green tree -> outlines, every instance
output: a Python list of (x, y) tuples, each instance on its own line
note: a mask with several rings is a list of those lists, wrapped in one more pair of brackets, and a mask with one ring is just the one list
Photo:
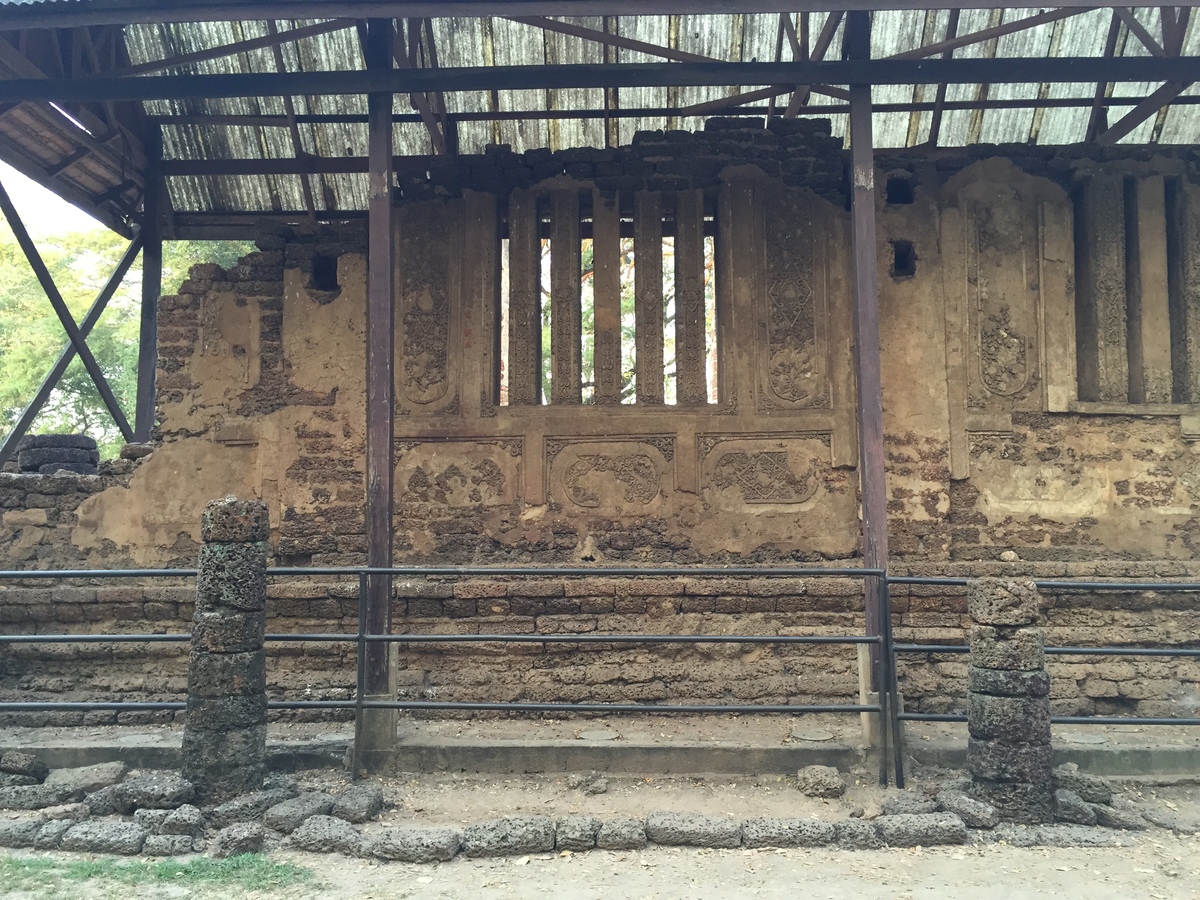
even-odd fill
[[(8, 434), (66, 344), (65, 332), (12, 233), (6, 226), (0, 228), (0, 430)], [(109, 277), (127, 246), (125, 239), (112, 232), (92, 231), (67, 234), (37, 242), (39, 251), (75, 320), (80, 321)], [(131, 417), (136, 396), (138, 347), (140, 324), (141, 269), (139, 260), (127, 275), (89, 337), (88, 344), (127, 415)], [(74, 358), (33, 425), (30, 432), (82, 432), (97, 438), (104, 456), (114, 456), (123, 441), (79, 358)], [(167, 242), (163, 249), (163, 294), (176, 291), (192, 265), (206, 261), (228, 266), (253, 247), (246, 242)]]

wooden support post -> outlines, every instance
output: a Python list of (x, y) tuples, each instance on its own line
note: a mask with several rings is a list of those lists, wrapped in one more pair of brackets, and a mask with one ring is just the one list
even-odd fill
[(593, 236), (594, 360), (595, 404), (600, 405), (612, 405), (621, 403), (622, 383), (622, 338), (620, 270), (621, 254), (620, 224), (617, 194), (596, 190), (593, 194)]
[(142, 275), (142, 288), (134, 440), (138, 442), (149, 442), (155, 422), (156, 403), (157, 319), (162, 277), (162, 200), (164, 183), (161, 174), (161, 133), (158, 127), (152, 126), (146, 146), (147, 160), (141, 237), (144, 243)]
[[(394, 401), (394, 220), (392, 198), (392, 94), (383, 92), (368, 94), (369, 136), (368, 277), (367, 307), (366, 500), (367, 565), (380, 568), (392, 566)], [(355, 726), (358, 763), (368, 769), (378, 768), (393, 748), (395, 738), (396, 710), (370, 708), (363, 710)], [(363, 691), (366, 698), (395, 700), (388, 643), (365, 643)], [(366, 582), (364, 624), (367, 635), (390, 634), (392, 583), (391, 575), (369, 575)], [(392, 21), (369, 20), (364, 50), (369, 70), (391, 70)]]
[[(850, 116), (852, 205), (851, 209), (855, 346), (859, 447), (859, 473), (863, 528), (864, 565), (869, 568), (885, 568), (888, 563), (888, 548), (879, 319), (871, 90), (870, 85), (851, 85)], [(851, 12), (847, 21), (847, 44), (852, 58), (867, 58), (870, 50), (870, 21), (868, 12)], [(865, 614), (867, 635), (881, 635), (882, 583), (873, 575), (865, 580)], [(872, 678), (879, 690), (879, 647), (872, 645)]]

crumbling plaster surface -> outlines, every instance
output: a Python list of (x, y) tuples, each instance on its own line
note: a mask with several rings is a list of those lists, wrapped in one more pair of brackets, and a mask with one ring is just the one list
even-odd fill
[[(893, 552), (935, 558), (990, 558), (1009, 548), (1036, 558), (1190, 558), (1198, 548), (1200, 444), (1184, 442), (1178, 418), (1046, 413), (1062, 401), (1073, 335), (1059, 319), (1074, 316), (1072, 202), (1063, 187), (994, 158), (943, 177), (931, 166), (913, 165), (914, 203), (879, 205), (880, 300), (889, 509)], [(830, 408), (784, 409), (765, 389), (770, 310), (760, 304), (776, 276), (759, 248), (741, 255), (735, 242), (724, 290), (724, 397), (715, 407), (684, 409), (481, 407), (476, 399), (490, 389), (474, 358), (481, 321), (475, 253), (442, 258), (447, 271), (418, 270), (457, 309), (446, 346), (448, 391), (427, 408), (398, 394), (396, 494), (398, 559), (483, 559), (496, 550), (514, 551), (532, 560), (675, 560), (851, 557), (859, 541), (853, 463), (853, 412), (843, 392)], [(339, 292), (313, 291), (303, 265), (278, 266), (279, 300), (253, 281), (258, 298), (227, 278), (199, 284), (170, 323), (191, 337), (174, 346), (187, 386), (162, 402), (163, 445), (125, 487), (113, 486), (82, 504), (71, 541), (83, 551), (111, 541), (138, 564), (161, 564), (183, 534), (195, 541), (198, 511), (207, 499), (232, 492), (263, 498), (270, 506), (274, 541), (282, 554), (334, 564), (360, 561), (364, 418), (365, 258), (343, 251), (338, 261)], [(830, 291), (815, 353), (828, 354), (830, 378), (847, 380), (848, 264), (845, 211), (813, 196), (795, 241), (823, 235), (807, 276)], [(731, 209), (755, 210), (782, 186), (761, 174), (734, 166), (714, 188)], [(405, 279), (398, 277), (397, 346), (421, 354), (425, 379), (438, 349), (405, 332)], [(911, 242), (917, 264), (913, 275), (891, 273), (892, 245)], [(438, 216), (466, 229), (463, 199), (449, 199)], [(758, 222), (729, 240), (761, 241), (771, 225)], [(423, 316), (431, 305), (428, 282), (412, 289)], [(423, 249), (417, 233), (400, 244), (416, 255)], [(749, 494), (755, 479), (766, 485), (763, 497)]]

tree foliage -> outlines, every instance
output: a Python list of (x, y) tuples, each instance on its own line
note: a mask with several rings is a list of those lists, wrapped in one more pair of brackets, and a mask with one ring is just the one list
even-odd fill
[[(67, 343), (66, 335), (32, 269), (6, 224), (0, 224), (0, 430), (9, 433)], [(127, 246), (125, 239), (114, 233), (100, 230), (67, 234), (37, 242), (39, 251), (76, 322), (80, 322), (107, 281)], [(136, 395), (141, 287), (140, 258), (124, 279), (87, 341), (127, 417), (132, 419)], [(104, 455), (114, 455), (123, 440), (79, 358), (74, 358), (30, 430), (34, 433), (55, 432), (83, 432), (97, 439)], [(167, 242), (163, 248), (163, 294), (175, 292), (192, 265), (206, 261), (228, 266), (253, 247), (245, 242)]]

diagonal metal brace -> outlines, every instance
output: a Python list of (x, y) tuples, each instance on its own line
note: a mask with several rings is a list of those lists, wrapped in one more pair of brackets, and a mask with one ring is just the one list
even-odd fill
[(82, 361), (114, 421), (117, 425), (126, 441), (133, 441), (133, 433), (105, 376), (68, 308), (2, 184), (0, 184), (0, 211), (8, 221), (25, 255), (65, 330), (72, 346)]

